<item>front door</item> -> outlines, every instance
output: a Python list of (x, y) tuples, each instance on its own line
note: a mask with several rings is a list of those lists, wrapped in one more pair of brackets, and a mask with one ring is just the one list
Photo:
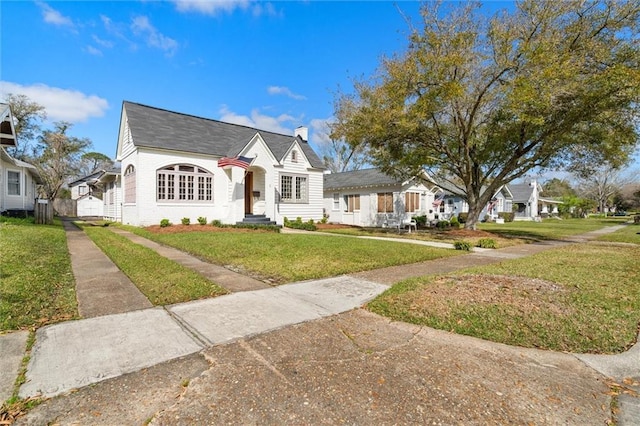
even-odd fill
[(253, 172), (247, 172), (245, 179), (244, 203), (245, 205), (245, 214), (253, 214)]

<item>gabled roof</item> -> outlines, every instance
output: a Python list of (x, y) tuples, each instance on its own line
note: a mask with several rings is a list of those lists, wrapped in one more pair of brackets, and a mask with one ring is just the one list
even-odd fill
[(69, 182), (69, 186), (74, 186), (79, 185), (86, 182), (93, 183), (99, 179), (99, 177), (101, 177), (104, 172), (103, 170), (98, 170), (88, 175), (78, 179), (70, 183)]
[(15, 129), (14, 127), (13, 118), (9, 104), (0, 103), (0, 146), (17, 146)]
[(312, 167), (323, 169), (323, 163), (307, 142), (298, 137), (270, 132), (249, 127), (170, 111), (126, 101), (123, 104), (123, 111), (126, 115), (134, 144), (139, 147), (146, 147), (226, 157), (234, 157), (241, 154), (243, 149), (258, 132), (275, 157), (280, 162), (295, 139), (297, 140)]
[(401, 186), (403, 182), (396, 178), (387, 175), (378, 169), (361, 169), (363, 170), (350, 171), (338, 173), (324, 174), (324, 190), (332, 190), (352, 188), (379, 187), (380, 186)]
[(531, 184), (527, 183), (521, 184), (509, 184), (508, 186), (513, 196), (513, 202), (520, 203), (529, 201), (532, 194), (534, 188)]
[(37, 183), (41, 183), (42, 181), (39, 173), (36, 167), (30, 164), (12, 157), (7, 153), (3, 147), (0, 147), (0, 158), (8, 163), (12, 164), (17, 167), (23, 168), (29, 172), (34, 178)]

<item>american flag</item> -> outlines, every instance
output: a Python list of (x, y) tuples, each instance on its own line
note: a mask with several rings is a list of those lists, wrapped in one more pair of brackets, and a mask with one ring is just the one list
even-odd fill
[(498, 199), (492, 199), (488, 205), (487, 209), (490, 213), (491, 212), (493, 208), (497, 205), (498, 201)]
[(236, 166), (244, 169), (248, 169), (252, 163), (254, 159), (246, 157), (240, 156), (235, 157), (224, 157), (218, 160), (218, 167)]
[(433, 207), (437, 207), (444, 201), (445, 193), (443, 192), (438, 196), (439, 197), (435, 199), (433, 203), (432, 202)]

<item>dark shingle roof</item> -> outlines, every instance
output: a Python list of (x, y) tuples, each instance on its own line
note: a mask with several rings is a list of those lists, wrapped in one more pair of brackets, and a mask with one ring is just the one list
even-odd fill
[(533, 187), (527, 183), (522, 184), (508, 184), (508, 187), (511, 192), (513, 196), (513, 202), (525, 202), (529, 200), (532, 194)]
[(333, 190), (351, 188), (358, 188), (380, 186), (386, 186), (401, 185), (402, 181), (385, 174), (378, 169), (362, 169), (364, 170), (351, 171), (339, 173), (325, 174), (324, 177), (324, 190)]
[[(126, 113), (133, 141), (136, 146), (156, 148), (227, 157), (237, 156), (255, 134), (259, 133), (278, 161), (282, 159), (296, 138), (291, 135), (285, 135), (261, 130), (253, 128), (170, 111), (125, 101), (123, 107)], [(298, 138), (298, 142), (305, 155), (314, 168), (324, 168), (321, 160), (305, 140)]]

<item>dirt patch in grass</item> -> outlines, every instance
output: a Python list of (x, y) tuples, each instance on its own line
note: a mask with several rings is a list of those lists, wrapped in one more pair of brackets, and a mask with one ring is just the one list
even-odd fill
[(468, 305), (499, 305), (511, 307), (522, 313), (527, 314), (539, 311), (547, 311), (557, 315), (566, 315), (571, 314), (571, 309), (554, 303), (559, 295), (567, 292), (566, 288), (555, 283), (545, 280), (514, 276), (473, 274), (468, 275), (440, 277), (414, 294), (414, 300), (408, 310), (424, 312), (429, 311), (446, 315), (457, 307)]
[(219, 227), (208, 225), (198, 225), (200, 224), (190, 225), (175, 224), (167, 227), (162, 227), (159, 225), (154, 225), (144, 228), (145, 230), (155, 234), (172, 234), (192, 232), (223, 232), (230, 233), (228, 232), (241, 233), (256, 233), (273, 232), (266, 230), (245, 228), (223, 227)]
[(340, 224), (328, 223), (316, 223), (316, 226), (319, 231), (325, 230), (342, 229), (359, 229), (359, 227), (357, 227), (349, 225)]

